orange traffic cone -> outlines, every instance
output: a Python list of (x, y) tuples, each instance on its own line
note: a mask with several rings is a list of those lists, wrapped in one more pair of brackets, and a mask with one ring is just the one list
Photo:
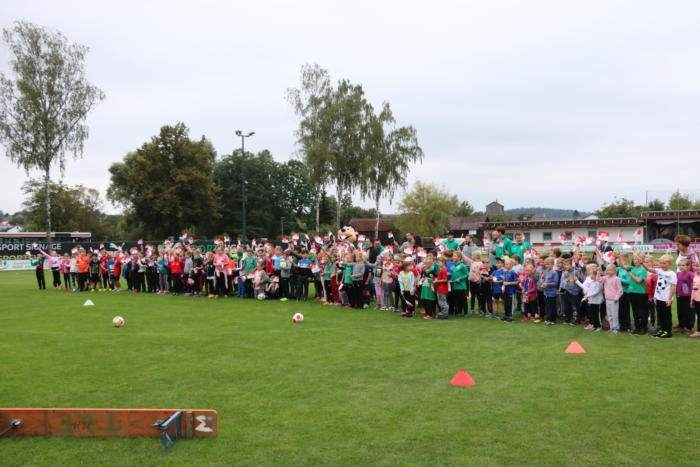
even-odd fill
[(576, 353), (574, 354), (587, 353), (584, 349), (577, 341), (573, 341), (567, 348), (564, 353)]
[(475, 385), (475, 382), (465, 370), (460, 370), (453, 378), (450, 382), (450, 384), (460, 386), (471, 386)]

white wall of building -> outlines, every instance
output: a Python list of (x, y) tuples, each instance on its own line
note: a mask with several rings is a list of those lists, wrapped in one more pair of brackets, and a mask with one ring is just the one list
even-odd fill
[[(507, 235), (512, 238), (516, 232), (524, 232), (527, 240), (534, 246), (554, 246), (561, 245), (560, 234), (565, 233), (569, 240), (568, 244), (571, 244), (572, 229), (552, 226), (553, 227), (519, 230), (507, 229)], [(619, 226), (589, 226), (584, 229), (580, 226), (573, 229), (576, 235), (584, 237), (592, 236), (597, 239), (597, 233), (602, 231), (610, 233), (610, 243), (616, 243), (618, 232), (622, 231), (622, 241), (631, 244), (635, 243), (634, 233), (641, 226)]]

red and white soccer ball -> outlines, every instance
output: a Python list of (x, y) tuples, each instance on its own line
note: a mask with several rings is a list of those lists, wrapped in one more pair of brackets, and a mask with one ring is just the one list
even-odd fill
[(300, 323), (304, 321), (304, 316), (300, 313), (295, 313), (293, 317), (293, 322), (296, 323)]
[(115, 316), (112, 321), (112, 325), (115, 327), (119, 328), (124, 326), (125, 322), (124, 318), (120, 316)]

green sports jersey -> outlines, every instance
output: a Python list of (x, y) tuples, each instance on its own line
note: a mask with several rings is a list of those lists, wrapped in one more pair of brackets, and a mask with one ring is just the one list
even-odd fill
[(353, 283), (352, 278), (352, 266), (345, 266), (344, 268), (344, 272), (343, 283), (348, 285)]
[(459, 246), (459, 245), (456, 240), (454, 240), (450, 241), (445, 239), (441, 242), (449, 249), (456, 250), (458, 250)]
[(502, 239), (502, 246), (500, 246), (494, 242), (495, 256), (498, 257), (502, 257), (510, 254), (511, 250), (512, 242), (507, 236)]
[(524, 250), (532, 250), (532, 245), (528, 242), (524, 241), (520, 244), (512, 243), (510, 247), (510, 256), (517, 254), (520, 258), (520, 263), (524, 262)]
[[(464, 263), (458, 263), (453, 266), (450, 281), (452, 285), (452, 290), (466, 290), (469, 271)], [(457, 279), (460, 279), (460, 281), (456, 282)]]
[(244, 259), (244, 263), (245, 273), (249, 273), (254, 271), (257, 264), (257, 258), (253, 256), (249, 256), (251, 257), (247, 257)]
[[(625, 285), (623, 281), (623, 292), (632, 293), (646, 294), (646, 288), (644, 279), (646, 279), (647, 275), (647, 270), (642, 267), (629, 267), (629, 273), (625, 272), (625, 273), (629, 279), (629, 284), (626, 290)], [(629, 274), (631, 274), (639, 278), (643, 279), (641, 283), (637, 283)], [(621, 272), (624, 270), (620, 269), (618, 270)], [(622, 277), (620, 277), (621, 281), (622, 283)]]

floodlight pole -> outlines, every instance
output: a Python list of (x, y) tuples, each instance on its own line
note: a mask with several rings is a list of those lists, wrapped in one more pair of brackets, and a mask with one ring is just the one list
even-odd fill
[(250, 132), (247, 134), (243, 134), (240, 130), (236, 130), (235, 134), (241, 137), (242, 152), (241, 155), (241, 173), (242, 181), (241, 185), (242, 197), (242, 240), (245, 242), (247, 238), (246, 233), (246, 197), (245, 182), (246, 184), (245, 175), (245, 167), (244, 162), (245, 154), (244, 143), (246, 138), (253, 136), (255, 132)]

